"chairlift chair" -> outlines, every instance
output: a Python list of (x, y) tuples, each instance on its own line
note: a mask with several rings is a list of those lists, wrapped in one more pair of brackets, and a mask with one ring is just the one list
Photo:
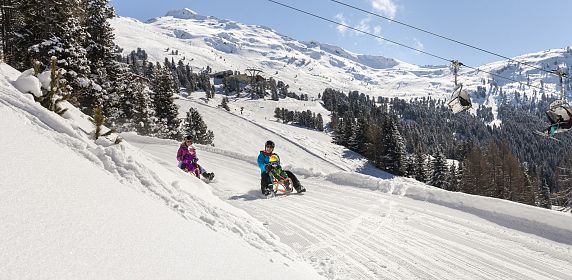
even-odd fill
[(560, 131), (558, 132), (569, 130), (572, 126), (572, 110), (569, 104), (565, 101), (564, 96), (563, 77), (567, 75), (560, 69), (554, 71), (554, 73), (558, 75), (560, 79), (560, 99), (554, 101), (549, 105), (549, 109), (545, 112), (551, 124), (551, 127), (554, 126), (556, 127), (556, 131)]
[(572, 110), (570, 106), (566, 101), (562, 100), (555, 100), (549, 105), (549, 109), (546, 112), (547, 117), (548, 117), (551, 124), (558, 124), (569, 123), (572, 117)]
[(451, 98), (447, 103), (447, 104), (454, 114), (456, 114), (462, 112), (471, 108), (472, 106), (470, 98), (466, 91), (462, 90), (462, 84), (458, 84), (455, 88), (451, 96)]
[(470, 109), (472, 107), (470, 98), (466, 91), (462, 91), (462, 83), (457, 83), (457, 79), (459, 68), (464, 65), (457, 60), (453, 60), (451, 65), (454, 76), (454, 83), (455, 87), (452, 94), (450, 99), (447, 104), (454, 114)]

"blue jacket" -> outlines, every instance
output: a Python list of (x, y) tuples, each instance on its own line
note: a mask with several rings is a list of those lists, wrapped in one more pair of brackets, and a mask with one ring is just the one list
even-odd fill
[(268, 154), (261, 150), (257, 160), (258, 165), (262, 173), (266, 172), (265, 166), (269, 163), (270, 156), (274, 155), (276, 154), (272, 153)]

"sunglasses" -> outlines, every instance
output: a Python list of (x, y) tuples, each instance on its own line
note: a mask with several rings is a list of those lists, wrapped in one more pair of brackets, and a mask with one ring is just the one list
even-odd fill
[(269, 148), (273, 149), (275, 147), (270, 146), (266, 146), (264, 147), (268, 149)]

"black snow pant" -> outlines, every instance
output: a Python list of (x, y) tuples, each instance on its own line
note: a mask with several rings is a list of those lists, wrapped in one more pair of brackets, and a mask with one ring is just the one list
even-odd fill
[(272, 189), (272, 182), (268, 172), (264, 172), (262, 173), (261, 174), (261, 191), (264, 195)]
[[(270, 191), (272, 188), (272, 183), (271, 178), (267, 172), (263, 172), (261, 175), (261, 191), (263, 194), (268, 190)], [(285, 169), (285, 172), (290, 179), (292, 180), (294, 189), (298, 192), (302, 192), (303, 187), (298, 179), (291, 171), (286, 171)]]

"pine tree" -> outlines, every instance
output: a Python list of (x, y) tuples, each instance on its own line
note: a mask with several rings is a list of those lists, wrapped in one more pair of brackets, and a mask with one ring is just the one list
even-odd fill
[(446, 179), (448, 170), (447, 167), (444, 156), (441, 152), (437, 152), (434, 157), (432, 161), (432, 174), (430, 182), (430, 185), (440, 188), (445, 189), (446, 185)]
[(269, 81), (269, 85), (271, 93), (271, 100), (278, 101), (279, 99), (277, 86), (276, 81), (272, 78), (270, 78)]
[(365, 148), (367, 129), (368, 131), (367, 121), (363, 118), (358, 118), (356, 123), (353, 128), (352, 135), (349, 141), (349, 148), (356, 152), (361, 153), (363, 153)]
[(462, 176), (463, 183), (461, 187), (461, 192), (472, 194), (487, 196), (491, 196), (490, 188), (491, 182), (490, 177), (483, 174), (491, 174), (491, 167), (484, 156), (481, 150), (476, 146), (472, 146), (467, 156), (463, 162), (463, 178)]
[(152, 107), (151, 95), (151, 91), (149, 87), (144, 83), (140, 80), (136, 80), (135, 83), (134, 93), (136, 97), (135, 100), (135, 105), (133, 118), (133, 122), (135, 131), (142, 135), (149, 135), (153, 133), (154, 119)]
[(446, 186), (444, 189), (451, 191), (458, 191), (459, 177), (457, 169), (455, 164), (452, 164), (449, 169), (448, 175), (446, 181)]
[[(104, 104), (103, 96), (113, 91), (113, 78), (117, 78), (120, 66), (114, 61), (115, 53), (115, 49), (113, 29), (108, 20), (114, 17), (114, 10), (108, 4), (108, 0), (84, 0), (83, 3), (85, 12), (83, 22), (89, 35), (85, 42), (86, 56), (88, 60), (91, 71), (91, 80), (101, 86), (102, 90), (89, 90), (80, 100), (83, 107), (90, 108), (97, 104)], [(108, 103), (106, 107), (111, 106)]]
[(418, 150), (415, 154), (414, 164), (415, 164), (415, 178), (417, 181), (424, 182), (422, 183), (428, 182), (427, 175), (427, 170), (425, 162), (425, 156), (419, 151)]
[[(90, 119), (95, 128), (94, 133), (94, 139), (97, 140), (101, 137), (109, 136), (112, 133), (116, 131), (112, 129), (111, 129), (104, 133), (102, 133), (102, 129), (104, 124), (106, 121), (104, 115), (103, 115), (101, 107), (98, 106), (93, 109), (93, 115)], [(118, 144), (121, 140), (122, 139), (118, 137), (115, 143)]]
[(333, 142), (338, 145), (345, 146), (347, 143), (345, 138), (344, 137), (344, 123), (345, 123), (344, 119), (336, 118), (334, 114), (332, 114), (332, 124), (333, 132), (332, 134)]
[(324, 130), (324, 124), (322, 116), (320, 113), (318, 113), (316, 118), (315, 127), (317, 130), (322, 131)]
[(195, 143), (202, 144), (212, 145), (214, 138), (214, 133), (210, 130), (208, 130), (207, 126), (203, 121), (202, 117), (196, 109), (190, 108), (188, 112), (185, 120), (183, 125), (183, 129), (186, 135), (192, 135)]
[(274, 113), (274, 117), (278, 120), (282, 119), (283, 115), (283, 110), (281, 108), (277, 107), (276, 106)]
[(15, 49), (15, 45), (17, 38), (17, 34), (16, 32), (22, 24), (21, 17), (18, 8), (20, 1), (14, 0), (0, 0), (0, 14), (1, 18), (0, 25), (0, 41), (2, 45), (2, 53), (3, 57), (0, 57), (4, 62), (17, 68), (22, 68), (17, 65), (17, 61), (14, 60)]
[(34, 100), (49, 110), (54, 112), (62, 116), (67, 110), (67, 108), (63, 109), (60, 105), (61, 102), (66, 101), (71, 97), (66, 91), (65, 82), (61, 80), (61, 70), (57, 66), (57, 58), (52, 56), (51, 60), (50, 75), (50, 88), (46, 90), (42, 96), (36, 97), (34, 95)]
[(68, 90), (73, 97), (72, 101), (77, 104), (75, 100), (79, 100), (81, 96), (89, 87), (91, 82), (88, 78), (90, 71), (85, 49), (83, 45), (88, 34), (78, 18), (82, 15), (80, 0), (61, 1), (57, 0), (25, 0), (17, 8), (20, 15), (22, 24), (16, 32), (19, 34), (18, 39), (14, 42), (17, 53), (17, 66), (22, 66), (21, 70), (32, 67), (32, 61), (39, 61), (44, 69), (48, 67), (50, 57), (54, 56), (58, 57), (58, 68), (65, 69), (63, 77), (67, 82)]
[(370, 160), (376, 167), (383, 168), (383, 148), (384, 150), (383, 141), (383, 134), (382, 130), (379, 126), (375, 125), (369, 125), (366, 136), (366, 142), (364, 146), (364, 156)]
[(551, 209), (552, 205), (550, 199), (550, 190), (547, 183), (545, 179), (542, 179), (540, 184), (538, 185), (538, 189), (536, 197), (536, 206), (548, 209)]
[(408, 156), (405, 161), (405, 176), (409, 177), (410, 178), (414, 178), (416, 173), (415, 165), (414, 160), (412, 157)]
[(405, 170), (404, 162), (405, 158), (405, 145), (403, 140), (397, 127), (396, 121), (392, 118), (386, 118), (383, 129), (383, 156), (382, 164), (384, 169), (393, 174), (400, 176), (404, 174)]
[(174, 102), (174, 95), (176, 92), (173, 78), (169, 69), (161, 68), (158, 64), (156, 68), (157, 70), (156, 77), (153, 88), (154, 93), (152, 97), (155, 112), (158, 122), (158, 136), (173, 139), (179, 139), (182, 137), (180, 131), (180, 119), (178, 119), (178, 108)]

